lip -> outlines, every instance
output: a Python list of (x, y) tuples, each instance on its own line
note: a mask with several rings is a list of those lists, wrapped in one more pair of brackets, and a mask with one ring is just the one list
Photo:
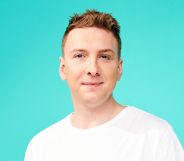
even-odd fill
[(103, 84), (105, 82), (84, 82), (80, 84), (83, 84), (81, 85), (92, 87), (97, 87)]

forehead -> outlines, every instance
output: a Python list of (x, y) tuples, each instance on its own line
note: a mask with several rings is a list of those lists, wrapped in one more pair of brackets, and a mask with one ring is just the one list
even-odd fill
[(85, 28), (77, 28), (70, 31), (66, 37), (66, 39), (64, 45), (64, 51), (67, 52), (68, 52), (75, 49), (83, 49), (92, 51), (99, 50), (108, 49), (112, 49), (116, 54), (118, 50), (118, 44), (116, 39), (113, 34), (109, 31), (95, 27), (87, 27)]

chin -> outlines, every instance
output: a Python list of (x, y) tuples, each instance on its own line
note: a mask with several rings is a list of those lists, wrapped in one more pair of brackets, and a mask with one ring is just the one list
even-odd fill
[(97, 95), (97, 94), (92, 96), (92, 95), (89, 94), (89, 95), (82, 98), (82, 100), (85, 104), (94, 106), (94, 107), (99, 105), (102, 104), (104, 103), (102, 102), (106, 102), (110, 96), (104, 95), (105, 96), (100, 95), (102, 96)]

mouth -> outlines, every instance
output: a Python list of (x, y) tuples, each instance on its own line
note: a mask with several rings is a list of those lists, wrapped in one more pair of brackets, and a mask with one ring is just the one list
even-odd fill
[(82, 85), (90, 87), (97, 87), (103, 84), (105, 82), (83, 82)]

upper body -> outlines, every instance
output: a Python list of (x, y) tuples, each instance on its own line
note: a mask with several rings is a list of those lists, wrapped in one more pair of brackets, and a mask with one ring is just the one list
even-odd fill
[(131, 106), (127, 106), (127, 107), (110, 120), (100, 125), (96, 126), (92, 128), (82, 129), (74, 127), (71, 123), (71, 118), (72, 114), (67, 115), (66, 117), (48, 128), (44, 130), (34, 137), (29, 144), (26, 154), (25, 161), (72, 161), (76, 160), (85, 161), (133, 161), (184, 161), (183, 150), (177, 138), (169, 124), (165, 121), (139, 109)]
[[(60, 65), (59, 72), (62, 79), (66, 80), (70, 89), (73, 103), (74, 111), (69, 118), (64, 120), (41, 133), (30, 143), (26, 154), (25, 161), (71, 161), (75, 160), (86, 161), (96, 161), (100, 160), (113, 161), (119, 161), (123, 160), (130, 161), (151, 161), (151, 159), (154, 161), (182, 161), (182, 156), (181, 147), (175, 135), (168, 124), (142, 112), (134, 108), (130, 108), (119, 104), (113, 97), (113, 91), (117, 81), (121, 79), (123, 61), (120, 56), (121, 50), (121, 40), (119, 34), (120, 29), (118, 23), (111, 15), (93, 11), (88, 11), (81, 15), (75, 15), (71, 20), (65, 32), (62, 43), (62, 49), (63, 55), (60, 59)], [(81, 131), (77, 134), (72, 132)], [(114, 123), (112, 127), (110, 123)]]

